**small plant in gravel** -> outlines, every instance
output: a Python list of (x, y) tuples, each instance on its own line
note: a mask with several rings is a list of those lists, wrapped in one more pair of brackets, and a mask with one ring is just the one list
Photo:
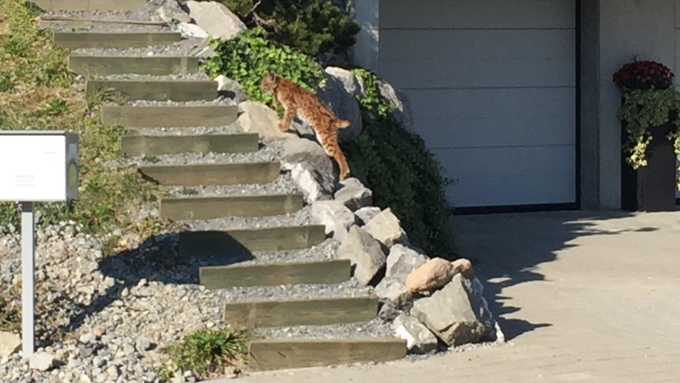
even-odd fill
[(407, 130), (397, 122), (391, 113), (395, 107), (380, 95), (378, 77), (368, 70), (357, 68), (351, 71), (364, 82), (365, 97), (357, 97), (361, 108), (364, 125), (361, 134), (342, 145), (354, 174), (362, 178), (372, 190), (374, 202), (378, 207), (385, 208), (390, 207), (401, 221), (411, 241), (432, 256), (444, 257), (450, 259), (457, 258), (454, 249), (454, 238), (449, 222), (453, 209), (447, 202), (445, 189), (452, 181), (442, 176), (443, 166), (426, 146), (424, 140), (416, 134)]
[[(80, 157), (81, 161), (79, 199), (66, 203), (43, 203), (36, 205), (41, 224), (46, 225), (66, 221), (73, 221), (88, 233), (104, 233), (117, 228), (139, 232), (144, 237), (163, 230), (167, 227), (165, 223), (152, 218), (145, 218), (154, 222), (150, 225), (136, 219), (139, 211), (145, 204), (153, 203), (159, 196), (157, 188), (143, 179), (134, 168), (116, 167), (109, 165), (119, 159), (120, 141), (124, 131), (121, 127), (104, 125), (100, 122), (99, 105), (112, 96), (106, 91), (96, 97), (86, 98), (82, 83), (76, 81), (66, 67), (68, 51), (55, 47), (52, 41), (52, 31), (37, 28), (35, 17), (41, 11), (19, 0), (2, 0), (0, 4), (0, 20), (6, 30), (6, 43), (0, 45), (0, 57), (2, 61), (2, 74), (0, 78), (0, 129), (7, 130), (40, 129), (73, 131), (79, 134)], [(15, 203), (0, 203), (0, 227), (18, 226), (18, 211)]]
[(219, 0), (235, 13), (250, 27), (261, 27), (265, 32), (268, 40), (289, 46), (295, 50), (310, 56), (317, 58), (326, 53), (332, 52), (338, 54), (346, 53), (356, 42), (355, 36), (359, 32), (360, 28), (357, 22), (344, 14), (331, 0)]
[(259, 27), (251, 30), (242, 31), (230, 40), (214, 39), (209, 44), (216, 54), (204, 62), (203, 68), (211, 78), (223, 75), (240, 83), (251, 100), (263, 102), (274, 109), (273, 96), (269, 94), (263, 94), (260, 89), (260, 81), (268, 70), (272, 70), (282, 76), (295, 82), (307, 90), (313, 91), (323, 83), (324, 77), (322, 68), (310, 57), (304, 54), (294, 51), (288, 46), (280, 46), (267, 40), (265, 31)]
[(170, 355), (170, 360), (158, 368), (157, 374), (162, 382), (173, 380), (175, 371), (190, 371), (197, 377), (201, 379), (208, 379), (223, 376), (230, 374), (230, 370), (240, 371), (238, 366), (247, 361), (249, 335), (246, 331), (229, 328), (225, 330), (198, 330), (187, 335), (179, 342), (160, 350)]

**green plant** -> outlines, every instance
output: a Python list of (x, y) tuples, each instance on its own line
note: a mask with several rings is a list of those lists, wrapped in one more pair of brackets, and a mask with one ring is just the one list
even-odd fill
[(450, 259), (455, 258), (453, 233), (450, 228), (449, 219), (454, 212), (446, 199), (446, 187), (451, 181), (442, 176), (443, 168), (432, 152), (428, 150), (422, 138), (400, 126), (391, 113), (395, 107), (380, 95), (377, 75), (364, 69), (354, 69), (353, 73), (362, 79), (364, 85), (365, 97), (357, 97), (362, 110), (364, 125), (360, 135), (342, 144), (354, 175), (363, 179), (372, 190), (374, 203), (381, 208), (390, 208), (401, 221), (411, 241), (432, 256), (438, 256)]
[(269, 40), (292, 47), (293, 49), (313, 57), (318, 58), (322, 55), (329, 52), (340, 54), (347, 52), (354, 44), (356, 40), (355, 36), (360, 30), (358, 23), (342, 13), (340, 9), (329, 0), (221, 0), (228, 8), (236, 13), (249, 27), (260, 27), (265, 29)]
[[(137, 212), (144, 204), (156, 202), (160, 194), (156, 186), (144, 180), (134, 168), (115, 167), (108, 165), (120, 158), (120, 141), (124, 131), (121, 127), (102, 124), (98, 106), (113, 97), (109, 90), (104, 90), (87, 98), (66, 67), (68, 51), (54, 46), (51, 31), (38, 28), (34, 15), (39, 11), (20, 0), (1, 0), (0, 5), (0, 25), (6, 26), (6, 33), (11, 44), (0, 44), (0, 56), (2, 60), (2, 78), (10, 79), (10, 87), (5, 86), (0, 94), (0, 129), (7, 130), (39, 129), (72, 131), (79, 134), (80, 177), (79, 198), (68, 203), (40, 203), (36, 205), (41, 225), (71, 220), (82, 226), (85, 232), (95, 234), (103, 233), (119, 228), (126, 232), (133, 231), (145, 236), (169, 228), (169, 223), (152, 218), (137, 222)], [(18, 225), (18, 213), (15, 203), (0, 203), (0, 226)]]
[(229, 367), (236, 367), (239, 363), (247, 361), (248, 345), (250, 337), (246, 330), (228, 329), (226, 330), (198, 330), (187, 335), (179, 342), (161, 350), (170, 356), (169, 362), (159, 367), (157, 373), (161, 381), (168, 381), (174, 377), (174, 372), (179, 370), (186, 371), (191, 371), (198, 377), (202, 379), (210, 378), (214, 375), (224, 374)]
[(263, 94), (260, 89), (260, 81), (269, 69), (297, 83), (308, 90), (313, 91), (324, 82), (323, 69), (311, 58), (301, 53), (293, 51), (287, 46), (278, 46), (267, 40), (265, 31), (261, 28), (255, 28), (251, 30), (242, 31), (230, 40), (214, 39), (209, 44), (216, 54), (204, 62), (203, 68), (212, 79), (221, 74), (240, 83), (244, 88), (244, 92), (253, 100), (263, 102), (273, 108), (273, 96), (269, 94)]
[[(623, 151), (627, 153), (626, 162), (634, 169), (647, 166), (646, 151), (652, 140), (650, 128), (664, 124), (670, 121), (675, 125), (675, 130), (669, 134), (668, 139), (673, 142), (676, 154), (680, 159), (680, 120), (678, 116), (680, 112), (680, 94), (672, 87), (674, 75), (670, 69), (658, 63), (650, 61), (641, 61), (626, 64), (614, 74), (613, 80), (622, 92), (623, 101), (617, 113), (618, 118), (623, 122), (623, 126), (627, 133), (628, 139), (623, 144)], [(680, 190), (680, 181), (677, 186)]]
[(181, 194), (188, 195), (196, 195), (200, 193), (196, 190), (196, 189), (184, 187), (183, 188), (181, 191)]

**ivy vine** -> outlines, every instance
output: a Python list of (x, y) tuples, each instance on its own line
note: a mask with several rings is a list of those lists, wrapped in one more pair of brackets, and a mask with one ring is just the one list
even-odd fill
[[(676, 155), (680, 158), (680, 119), (676, 118), (680, 111), (680, 94), (672, 88), (666, 89), (637, 89), (623, 91), (623, 102), (618, 112), (618, 117), (624, 124), (624, 128), (628, 134), (628, 140), (623, 143), (623, 150), (627, 155), (626, 159), (627, 163), (637, 170), (641, 167), (647, 166), (646, 151), (652, 140), (650, 128), (668, 122), (671, 117), (676, 129), (667, 137), (674, 145)], [(678, 186), (680, 190), (680, 181)]]

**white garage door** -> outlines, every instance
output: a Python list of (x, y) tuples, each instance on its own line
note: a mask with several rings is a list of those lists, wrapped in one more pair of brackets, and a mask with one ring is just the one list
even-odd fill
[(414, 127), (445, 166), (448, 176), (456, 181), (448, 190), (449, 201), (457, 207), (575, 203), (575, 0), (380, 0), (379, 74), (409, 95), (413, 113)]

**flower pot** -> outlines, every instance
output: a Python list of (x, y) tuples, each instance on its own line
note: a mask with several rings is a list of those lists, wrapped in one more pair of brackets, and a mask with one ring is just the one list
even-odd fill
[[(653, 127), (650, 130), (653, 139), (645, 152), (648, 165), (634, 170), (625, 160), (627, 154), (622, 153), (621, 196), (621, 209), (629, 211), (672, 211), (676, 209), (676, 156), (672, 142), (666, 138), (674, 128), (671, 121), (659, 126)], [(623, 129), (622, 139), (626, 142), (628, 138), (628, 133)]]

